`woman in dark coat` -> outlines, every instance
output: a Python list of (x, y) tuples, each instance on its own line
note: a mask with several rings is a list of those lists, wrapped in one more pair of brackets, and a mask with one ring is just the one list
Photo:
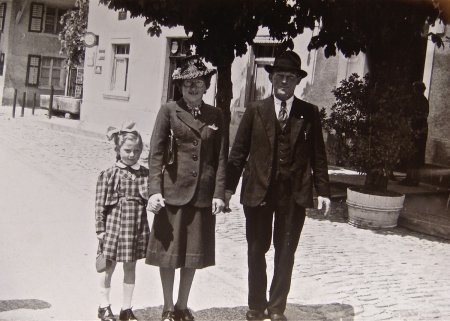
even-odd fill
[[(162, 106), (157, 117), (150, 144), (149, 169), (149, 198), (147, 210), (155, 213), (146, 260), (147, 264), (159, 266), (164, 298), (162, 321), (182, 320), (195, 320), (187, 306), (189, 293), (196, 269), (200, 269), (215, 264), (215, 214), (221, 212), (224, 206), (225, 170), (228, 150), (221, 110), (205, 103), (201, 100), (209, 86), (211, 77), (216, 71), (207, 68), (197, 56), (187, 57), (183, 66), (175, 71), (172, 77), (182, 93), (182, 98), (176, 102), (170, 102)], [(173, 304), (173, 294), (174, 276), (176, 268), (180, 268), (180, 282), (177, 302)]]

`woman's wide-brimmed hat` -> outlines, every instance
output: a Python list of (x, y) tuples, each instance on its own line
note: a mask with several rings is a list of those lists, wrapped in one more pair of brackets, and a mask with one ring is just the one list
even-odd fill
[(277, 71), (289, 71), (297, 73), (301, 78), (307, 77), (307, 72), (301, 69), (301, 60), (299, 56), (295, 52), (291, 51), (286, 51), (276, 57), (273, 65), (266, 65), (265, 70), (270, 73)]
[(181, 67), (178, 68), (173, 72), (172, 77), (173, 80), (177, 80), (192, 79), (200, 77), (209, 77), (215, 74), (218, 70), (207, 68), (198, 55), (193, 55), (185, 58)]

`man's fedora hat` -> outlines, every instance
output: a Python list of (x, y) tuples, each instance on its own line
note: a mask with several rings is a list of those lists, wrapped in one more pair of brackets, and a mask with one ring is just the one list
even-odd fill
[(203, 63), (198, 55), (193, 55), (185, 58), (181, 67), (178, 68), (173, 72), (172, 77), (173, 80), (179, 80), (192, 79), (200, 77), (210, 77), (216, 73), (216, 69), (211, 69), (207, 68), (205, 64)]
[(276, 57), (273, 65), (266, 65), (265, 70), (269, 73), (276, 71), (289, 71), (297, 73), (299, 77), (303, 78), (307, 76), (307, 72), (301, 69), (301, 60), (299, 56), (295, 52), (291, 51), (286, 51)]

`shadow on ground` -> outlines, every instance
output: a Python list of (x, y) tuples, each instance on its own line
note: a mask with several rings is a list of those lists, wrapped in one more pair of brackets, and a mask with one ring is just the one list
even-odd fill
[[(332, 303), (333, 304), (311, 305), (306, 305), (288, 304), (285, 314), (289, 321), (330, 321), (334, 320), (349, 321), (354, 321), (354, 310), (351, 305)], [(246, 321), (245, 315), (248, 307), (243, 306), (238, 306), (240, 307), (224, 308), (212, 308), (198, 311), (194, 311), (195, 321)], [(135, 310), (135, 314), (138, 319), (144, 321), (160, 321), (162, 310), (162, 306), (158, 307), (149, 307), (145, 309)]]
[(35, 310), (42, 309), (46, 309), (51, 307), (51, 304), (47, 302), (41, 300), (33, 299), (24, 299), (18, 300), (0, 300), (0, 312), (2, 312), (19, 309), (30, 309)]

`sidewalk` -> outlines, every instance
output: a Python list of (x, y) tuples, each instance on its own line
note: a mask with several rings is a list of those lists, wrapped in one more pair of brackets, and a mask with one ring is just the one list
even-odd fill
[[(12, 119), (0, 110), (0, 161), (3, 165), (0, 172), (0, 320), (95, 320), (97, 304), (97, 276), (94, 269), (95, 243), (92, 212), (95, 183), (99, 171), (112, 164), (114, 157), (110, 145), (101, 135), (87, 136), (75, 129), (78, 121), (58, 118), (46, 119), (45, 115)], [(309, 210), (297, 253), (286, 315), (290, 321), (311, 320), (450, 320), (450, 259), (450, 242), (416, 233), (400, 227), (386, 231), (374, 231), (355, 228), (346, 223), (342, 198), (335, 198), (331, 215), (325, 218), (316, 210)], [(216, 266), (198, 271), (194, 283), (189, 304), (198, 321), (245, 320), (247, 285), (245, 222), (237, 194), (231, 200), (232, 213), (217, 216), (216, 237)], [(162, 299), (158, 270), (139, 261), (136, 288), (133, 302), (137, 317), (143, 321), (155, 321), (160, 319)], [(112, 304), (117, 315), (121, 302), (121, 284), (122, 271), (119, 267), (113, 279)], [(337, 177), (350, 177), (352, 183), (355, 178), (351, 173), (337, 168), (338, 176), (331, 172), (332, 180)], [(272, 276), (273, 249), (268, 252), (268, 277)], [(345, 188), (339, 187), (333, 195), (337, 195)]]

